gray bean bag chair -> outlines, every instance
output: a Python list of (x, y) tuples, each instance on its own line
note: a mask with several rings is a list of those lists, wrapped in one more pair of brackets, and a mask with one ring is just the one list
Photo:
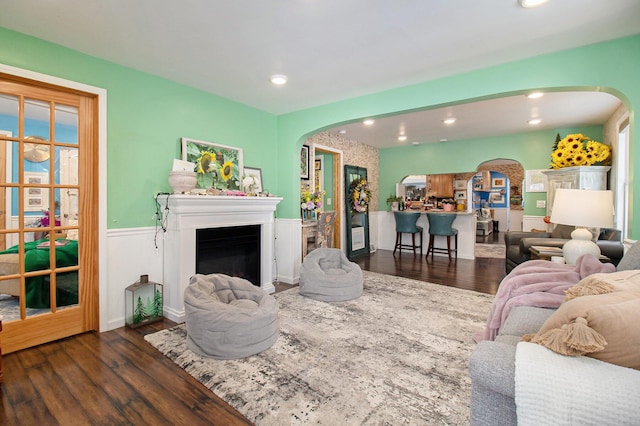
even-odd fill
[(202, 275), (197, 273), (191, 279), (184, 294), (188, 348), (197, 354), (218, 359), (238, 359), (259, 353), (271, 347), (278, 338), (278, 305), (275, 299), (245, 279), (219, 274)]
[(363, 289), (363, 275), (360, 267), (355, 263), (349, 261), (346, 256), (340, 249), (330, 248), (318, 248), (309, 253), (304, 259), (300, 273), (299, 291), (301, 295), (318, 300), (330, 302), (342, 301), (354, 299), (362, 295)]

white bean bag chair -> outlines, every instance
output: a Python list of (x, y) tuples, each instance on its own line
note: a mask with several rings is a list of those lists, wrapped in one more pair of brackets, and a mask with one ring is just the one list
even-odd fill
[(221, 274), (213, 274), (207, 275), (197, 274), (192, 277), (184, 295), (188, 348), (197, 354), (218, 359), (238, 359), (259, 353), (271, 347), (278, 338), (278, 305), (275, 299), (245, 279)]
[(363, 274), (358, 264), (349, 261), (345, 254), (340, 249), (332, 248), (319, 248), (314, 250), (305, 257), (300, 272), (299, 291), (301, 295), (317, 300), (331, 302), (351, 300), (361, 296), (363, 292)]

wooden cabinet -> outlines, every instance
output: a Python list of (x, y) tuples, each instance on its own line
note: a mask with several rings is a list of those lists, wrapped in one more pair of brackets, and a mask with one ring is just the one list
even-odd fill
[(437, 174), (435, 175), (427, 175), (427, 188), (433, 193), (435, 197), (440, 198), (453, 198), (454, 194), (454, 174)]

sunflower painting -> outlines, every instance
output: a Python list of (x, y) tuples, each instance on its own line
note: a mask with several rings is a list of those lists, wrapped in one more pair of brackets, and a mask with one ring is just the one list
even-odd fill
[(194, 163), (197, 174), (197, 188), (212, 188), (224, 190), (240, 190), (241, 186), (240, 177), (242, 176), (243, 160), (243, 154), (242, 149), (196, 140), (186, 138), (182, 138), (181, 143), (182, 159)]

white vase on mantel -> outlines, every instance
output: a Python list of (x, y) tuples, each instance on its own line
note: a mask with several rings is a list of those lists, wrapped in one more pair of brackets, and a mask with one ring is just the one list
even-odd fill
[(187, 193), (192, 191), (195, 187), (197, 183), (197, 173), (189, 171), (170, 171), (168, 179), (169, 183), (172, 188), (174, 193)]

